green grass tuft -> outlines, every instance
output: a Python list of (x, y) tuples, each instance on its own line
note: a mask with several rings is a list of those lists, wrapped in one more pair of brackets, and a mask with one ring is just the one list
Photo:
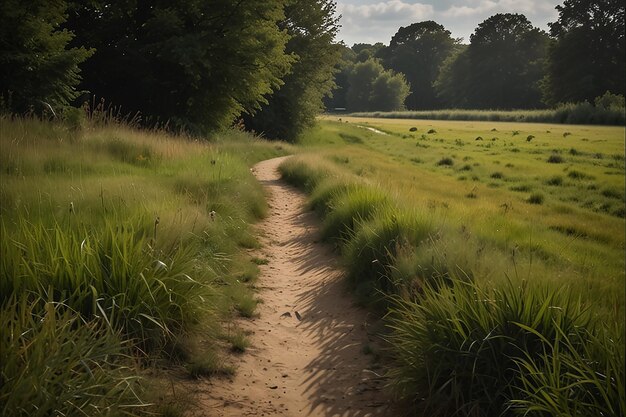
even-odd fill
[(417, 300), (397, 299), (388, 318), (392, 333), (389, 339), (396, 362), (391, 372), (393, 386), (401, 397), (419, 402), (420, 409), (435, 415), (499, 416), (508, 411), (523, 413), (538, 410), (550, 411), (549, 415), (620, 415), (626, 411), (624, 396), (624, 375), (623, 334), (618, 339), (608, 340), (604, 325), (594, 322), (581, 302), (566, 292), (556, 292), (540, 287), (530, 287), (524, 281), (520, 286), (511, 282), (500, 288), (483, 288), (470, 282), (455, 280), (450, 287), (441, 283), (435, 286), (426, 285)]
[(142, 391), (138, 377), (130, 359), (124, 355), (124, 349), (117, 334), (107, 327), (104, 322), (96, 320), (85, 321), (66, 305), (47, 301), (25, 293), (4, 300), (0, 312), (0, 320), (3, 326), (0, 342), (0, 356), (2, 365), (0, 391), (0, 413), (4, 416), (48, 416), (53, 411), (59, 415), (80, 415), (105, 416), (132, 413), (146, 405), (140, 398)]
[(536, 205), (540, 205), (543, 204), (544, 200), (544, 195), (541, 193), (532, 193), (527, 200), (528, 203)]

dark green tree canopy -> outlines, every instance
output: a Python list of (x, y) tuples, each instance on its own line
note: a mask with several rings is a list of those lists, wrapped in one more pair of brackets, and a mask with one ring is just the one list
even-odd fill
[(459, 41), (451, 37), (451, 33), (441, 25), (433, 21), (424, 21), (405, 27), (401, 27), (391, 40), (390, 45), (379, 53), (383, 60), (385, 67), (404, 74), (411, 87), (411, 91), (406, 100), (406, 107), (410, 109), (426, 109), (439, 107), (441, 103), (433, 87), (443, 61), (450, 55)]
[(324, 100), (325, 108), (332, 110), (340, 108), (345, 109), (347, 105), (346, 98), (347, 92), (349, 88), (348, 77), (356, 60), (356, 54), (349, 48), (344, 45), (340, 44), (338, 45), (341, 55), (341, 57), (335, 66), (335, 87), (332, 91), (331, 95), (327, 96)]
[[(362, 51), (368, 51), (368, 55), (371, 57), (377, 56), (378, 52), (385, 47), (383, 43), (379, 42), (374, 44), (360, 43), (354, 44), (351, 48), (354, 53), (358, 56)], [(357, 61), (360, 62), (362, 61)]]
[(20, 113), (32, 109), (39, 110), (50, 105), (57, 112), (60, 107), (68, 105), (78, 94), (77, 87), (80, 81), (79, 65), (92, 53), (83, 47), (70, 48), (68, 46), (73, 37), (72, 33), (60, 27), (65, 19), (65, 3), (61, 1), (38, 0), (26, 2), (18, 0), (3, 0), (0, 4), (0, 86), (0, 94), (8, 110)]
[(418, 41), (434, 33), (442, 32), (448, 35), (452, 34), (441, 25), (433, 21), (424, 21), (422, 22), (412, 24), (406, 27), (401, 27), (392, 38), (389, 45), (392, 49), (401, 45), (411, 44), (413, 42)]
[(439, 93), (449, 104), (467, 106), (477, 108), (499, 108), (506, 109), (539, 107), (541, 103), (539, 83), (543, 76), (547, 47), (549, 39), (546, 33), (534, 27), (523, 14), (495, 14), (480, 24), (472, 35), (469, 47), (452, 61), (448, 61), (436, 83)]
[(625, 4), (623, 0), (565, 0), (563, 4), (556, 7), (559, 13), (558, 21), (550, 24), (550, 33), (554, 40), (549, 49), (549, 60), (547, 74), (543, 84), (544, 102), (553, 105), (559, 102), (567, 102), (590, 101), (608, 91), (624, 95), (626, 82), (625, 17)]
[(174, 2), (163, 0), (149, 2), (138, 0), (114, 1), (93, 0), (72, 2), (66, 27), (76, 33), (76, 44), (95, 48), (97, 52), (85, 65), (84, 87), (94, 94), (129, 111), (137, 111), (184, 128), (199, 132), (226, 127), (243, 112), (252, 112), (266, 101), (264, 97), (279, 87), (294, 58), (283, 52), (289, 35), (278, 28), (277, 22), (284, 19), (284, 2), (280, 0), (267, 1), (187, 0)]
[(335, 3), (330, 0), (291, 0), (285, 9), (285, 18), (279, 25), (290, 37), (285, 51), (296, 59), (291, 67), (291, 71), (283, 78), (284, 85), (268, 97), (268, 102), (263, 105), (259, 111), (245, 118), (245, 126), (270, 138), (292, 141), (306, 128), (312, 125), (316, 116), (324, 109), (323, 98), (330, 94), (334, 86), (333, 75), (341, 54), (339, 45), (333, 43), (338, 29), (338, 22), (335, 16)]
[(402, 74), (396, 74), (389, 70), (385, 70), (381, 63), (376, 59), (370, 59), (364, 62), (355, 64), (352, 69), (348, 77), (349, 88), (347, 94), (347, 110), (351, 112), (366, 111), (386, 111), (399, 110), (403, 108), (403, 104), (409, 92), (409, 86)]

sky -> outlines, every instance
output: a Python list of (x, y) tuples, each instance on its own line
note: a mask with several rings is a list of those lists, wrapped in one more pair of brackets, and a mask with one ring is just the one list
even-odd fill
[(433, 20), (442, 25), (456, 38), (463, 38), (463, 43), (469, 44), (470, 37), (477, 25), (496, 13), (523, 13), (535, 27), (548, 31), (548, 22), (554, 22), (558, 16), (555, 6), (563, 3), (563, 0), (337, 0), (337, 12), (342, 15), (340, 22), (341, 28), (337, 39), (349, 46), (355, 43), (372, 43), (381, 42), (388, 45), (391, 38), (400, 27), (427, 20)]

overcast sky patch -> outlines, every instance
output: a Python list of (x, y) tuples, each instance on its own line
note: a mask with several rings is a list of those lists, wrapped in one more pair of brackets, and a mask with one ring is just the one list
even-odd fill
[(463, 38), (465, 43), (469, 43), (470, 37), (477, 25), (496, 13), (523, 13), (536, 27), (548, 31), (547, 23), (555, 21), (558, 16), (554, 6), (563, 2), (558, 0), (422, 0), (418, 1), (408, 0), (390, 0), (386, 1), (366, 0), (337, 0), (337, 9), (342, 18), (340, 22), (342, 26), (338, 38), (350, 47), (355, 43), (373, 43), (380, 42), (387, 44), (400, 27), (426, 20), (433, 20), (443, 25), (456, 38)]

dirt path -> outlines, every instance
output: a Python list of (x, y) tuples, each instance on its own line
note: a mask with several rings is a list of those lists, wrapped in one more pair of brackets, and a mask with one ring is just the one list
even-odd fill
[(196, 416), (336, 416), (357, 417), (397, 415), (391, 409), (389, 398), (381, 390), (383, 383), (372, 364), (372, 355), (362, 354), (363, 346), (373, 341), (367, 312), (355, 306), (343, 287), (336, 257), (328, 246), (317, 243), (319, 224), (314, 214), (303, 209), (305, 198), (300, 192), (280, 181), (277, 168), (284, 157), (261, 162), (252, 170), (269, 193), (270, 214), (260, 225), (263, 247), (257, 255), (269, 259), (269, 264), (261, 266), (261, 275), (258, 282), (260, 298), (264, 301), (258, 306), (259, 317), (240, 321), (239, 326), (251, 333), (252, 346), (240, 358), (234, 378), (207, 381), (208, 386), (200, 391)]

